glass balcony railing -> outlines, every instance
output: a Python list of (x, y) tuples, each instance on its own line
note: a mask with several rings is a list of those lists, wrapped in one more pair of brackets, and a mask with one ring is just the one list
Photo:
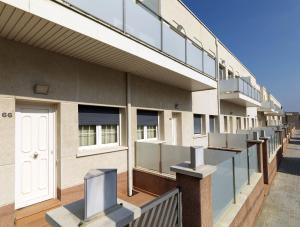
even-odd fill
[(181, 32), (145, 5), (139, 1), (127, 0), (63, 0), (68, 6), (97, 20), (105, 23), (119, 30), (123, 33), (132, 37), (161, 52), (179, 62), (197, 71), (202, 73), (211, 78), (216, 79), (216, 63), (214, 57), (203, 49)]
[(230, 78), (232, 79), (225, 80), (221, 80), (220, 83), (220, 89), (222, 93), (228, 93), (239, 92), (253, 99), (258, 102), (261, 102), (261, 94), (259, 90), (254, 87), (248, 82), (241, 78)]

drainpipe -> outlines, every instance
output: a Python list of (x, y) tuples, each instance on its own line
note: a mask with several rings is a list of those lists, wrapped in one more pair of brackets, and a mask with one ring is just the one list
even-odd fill
[(132, 139), (131, 120), (131, 77), (127, 72), (126, 75), (126, 92), (127, 112), (127, 145), (128, 147), (127, 158), (128, 172), (127, 170), (128, 188), (128, 196), (132, 196), (133, 188), (133, 165), (132, 144), (131, 137)]
[(218, 119), (219, 125), (218, 123), (219, 127), (219, 133), (221, 133), (221, 117), (220, 113), (221, 115), (220, 108), (220, 86), (219, 69), (219, 47), (218, 40), (217, 38), (215, 39), (216, 45), (216, 70), (217, 86), (217, 91), (218, 107), (218, 117), (219, 115)]

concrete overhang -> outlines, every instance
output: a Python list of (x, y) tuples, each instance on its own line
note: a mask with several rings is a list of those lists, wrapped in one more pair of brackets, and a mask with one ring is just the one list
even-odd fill
[(4, 38), (47, 50), (93, 63), (98, 64), (121, 71), (130, 73), (173, 86), (186, 90), (193, 91), (197, 91), (213, 89), (217, 89), (217, 81), (189, 67), (134, 39), (84, 15), (82, 15), (56, 2), (48, 0), (1, 0), (0, 5), (0, 36)]
[(232, 92), (228, 93), (222, 93), (220, 94), (220, 98), (221, 100), (225, 100), (228, 102), (234, 103), (235, 104), (246, 107), (260, 107), (261, 105), (261, 103), (239, 92)]

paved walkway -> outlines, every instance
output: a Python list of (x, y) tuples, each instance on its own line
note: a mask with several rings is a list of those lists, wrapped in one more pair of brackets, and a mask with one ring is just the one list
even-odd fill
[(288, 146), (288, 152), (285, 154), (278, 171), (278, 173), (274, 181), (269, 194), (265, 201), (262, 211), (260, 215), (257, 220), (256, 227), (300, 227), (300, 131), (297, 131), (296, 134)]

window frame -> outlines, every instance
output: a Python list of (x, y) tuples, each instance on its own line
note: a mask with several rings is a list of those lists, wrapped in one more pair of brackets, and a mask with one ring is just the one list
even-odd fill
[(205, 124), (204, 126), (205, 122), (205, 115), (201, 114), (194, 114), (193, 117), (194, 122), (192, 123), (194, 123), (193, 126), (195, 123), (195, 116), (199, 116), (200, 118), (201, 125), (199, 126), (201, 126), (200, 129), (200, 133), (195, 133), (195, 127), (193, 131), (194, 136), (201, 136), (206, 135), (205, 128)]
[[(79, 141), (79, 149), (85, 150), (86, 149), (95, 149), (100, 148), (98, 149), (105, 148), (110, 148), (117, 147), (121, 146), (121, 135), (122, 127), (121, 129), (122, 121), (121, 113), (119, 112), (119, 124), (117, 124), (117, 141), (116, 143), (102, 144), (102, 126), (105, 125), (114, 125), (116, 124), (111, 124), (93, 125), (87, 125), (90, 126), (96, 126), (96, 144), (94, 145), (80, 145), (80, 131), (79, 126), (81, 125), (78, 125), (78, 129), (79, 137), (78, 135)], [(119, 110), (120, 111), (122, 109), (118, 108)]]
[(141, 125), (139, 126), (143, 126), (143, 130), (144, 138), (142, 139), (137, 139), (137, 141), (154, 141), (159, 140), (158, 129), (158, 125), (155, 125), (156, 137), (154, 138), (148, 138), (148, 130), (147, 132), (148, 128), (147, 127), (149, 126), (145, 125)]
[[(154, 138), (148, 138), (147, 127), (151, 125), (137, 125), (136, 128), (136, 135), (138, 138), (138, 126), (143, 126), (143, 131), (144, 137), (145, 138), (141, 139), (136, 138), (136, 141), (140, 142), (145, 141), (155, 141), (159, 140), (160, 136), (159, 132), (160, 120), (160, 116), (159, 111), (155, 111), (157, 112), (157, 125), (155, 125), (156, 129), (156, 137)], [(143, 110), (145, 109), (141, 109), (139, 110)], [(149, 111), (151, 111), (153, 110), (149, 110)], [(144, 110), (147, 111), (148, 111), (148, 110)]]
[[(117, 127), (117, 142), (113, 143), (103, 144), (102, 141), (102, 126), (104, 125), (88, 125), (91, 126), (96, 126), (96, 144), (94, 145), (80, 145), (79, 143), (79, 148), (83, 148), (81, 149), (88, 148), (100, 148), (115, 147), (120, 146), (120, 125), (116, 125)], [(106, 124), (109, 125), (111, 124)]]

